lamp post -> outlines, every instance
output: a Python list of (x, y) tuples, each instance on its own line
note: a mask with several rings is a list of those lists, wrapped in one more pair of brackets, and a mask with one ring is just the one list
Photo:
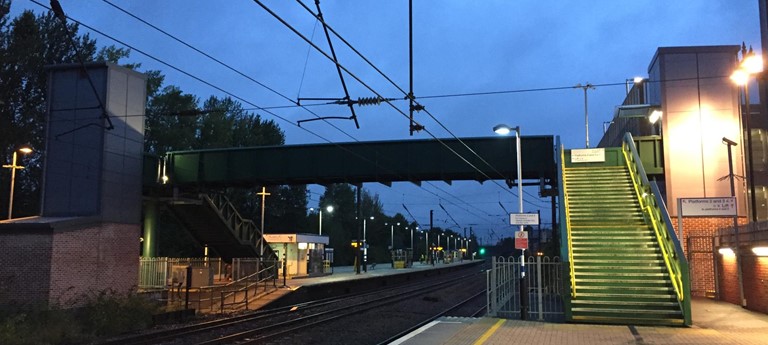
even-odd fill
[[(731, 74), (731, 79), (738, 85), (743, 86), (744, 92), (744, 105), (745, 111), (741, 112), (746, 134), (746, 142), (745, 153), (747, 157), (748, 172), (747, 176), (750, 198), (750, 214), (751, 222), (757, 222), (757, 212), (755, 190), (754, 172), (751, 125), (751, 108), (749, 90), (749, 81), (752, 75), (762, 72), (763, 68), (763, 64), (762, 57), (755, 54), (750, 46), (748, 52), (745, 44), (743, 42), (741, 52), (743, 56), (738, 69)], [(741, 97), (739, 97), (739, 103), (741, 103)]]
[(32, 149), (28, 147), (22, 147), (17, 150), (13, 151), (12, 158), (12, 163), (9, 165), (4, 165), (1, 167), (11, 169), (11, 178), (9, 202), (8, 213), (8, 220), (12, 219), (13, 203), (14, 198), (15, 182), (16, 170), (24, 169), (25, 166), (17, 165), (17, 151), (25, 154), (32, 152)]
[(256, 194), (262, 196), (261, 209), (261, 226), (260, 230), (262, 235), (260, 241), (260, 258), (263, 258), (264, 252), (264, 234), (265, 232), (264, 227), (265, 221), (264, 223), (265, 211), (265, 204), (266, 196), (272, 195), (270, 194), (272, 193), (267, 193), (265, 187), (262, 187), (262, 191)]
[[(737, 276), (739, 291), (739, 300), (742, 306), (746, 306), (744, 295), (741, 263), (740, 254), (739, 225), (738, 227), (738, 215), (734, 215), (733, 219), (733, 223), (735, 238), (735, 248), (734, 252), (736, 257)], [(737, 145), (737, 143), (724, 137), (723, 136), (722, 142), (728, 146), (728, 158), (731, 196), (736, 198), (734, 179), (732, 160), (732, 147)]]
[(580, 83), (573, 87), (575, 88), (579, 88), (583, 89), (584, 93), (584, 108), (585, 120), (586, 140), (586, 148), (590, 147), (589, 142), (589, 138), (588, 115), (588, 98), (587, 91), (590, 89), (595, 89), (595, 87), (591, 84), (587, 82), (585, 85), (580, 84)]
[[(321, 235), (322, 235), (322, 217), (323, 209), (320, 207), (318, 207), (319, 219), (319, 230), (318, 234)], [(334, 207), (330, 205), (328, 206), (327, 206), (325, 210), (330, 214), (331, 213), (334, 211)], [(310, 208), (310, 211), (314, 211), (314, 208)]]
[[(513, 129), (515, 131), (516, 139), (516, 152), (517, 174), (519, 209), (520, 214), (524, 213), (523, 205), (523, 201), (521, 152), (520, 127), (518, 126), (513, 128), (502, 124), (494, 127), (494, 132), (501, 135), (505, 135), (510, 133)], [(526, 318), (528, 304), (527, 301), (527, 287), (525, 267), (525, 249), (522, 249), (520, 261), (521, 261), (521, 279), (520, 283), (521, 292), (520, 296), (521, 300), (521, 319), (525, 320)], [(586, 85), (584, 90), (585, 94), (585, 117), (586, 115)], [(524, 231), (523, 225), (519, 225), (519, 231)], [(587, 134), (587, 147), (589, 147), (588, 140), (588, 131)], [(588, 84), (587, 84), (588, 87), (595, 88)]]
[[(363, 240), (362, 244), (363, 248), (363, 269), (366, 273), (367, 271), (367, 250), (366, 229), (366, 218), (364, 218), (363, 221)], [(370, 216), (370, 221), (376, 219), (372, 216)]]

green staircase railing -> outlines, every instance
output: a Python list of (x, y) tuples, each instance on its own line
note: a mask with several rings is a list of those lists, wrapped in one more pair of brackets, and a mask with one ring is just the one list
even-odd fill
[(203, 194), (203, 200), (209, 204), (219, 215), (242, 244), (252, 246), (258, 250), (262, 241), (264, 241), (264, 260), (276, 260), (278, 259), (276, 254), (263, 238), (262, 233), (253, 221), (248, 219), (244, 219), (239, 213), (234, 205), (230, 202), (228, 198), (222, 194), (217, 194), (211, 195)]
[(655, 182), (650, 182), (644, 169), (631, 134), (626, 132), (622, 145), (622, 149), (638, 199), (643, 210), (644, 214), (654, 231), (673, 285), (684, 319), (684, 324), (691, 326), (691, 301), (689, 267), (683, 251), (675, 232), (661, 194)]
[[(573, 263), (573, 250), (570, 219), (568, 195), (565, 191), (566, 180), (565, 165), (565, 151), (561, 145), (558, 164), (560, 171), (560, 178), (559, 185), (563, 187), (560, 188), (560, 197), (563, 202), (561, 217), (564, 221), (565, 231), (560, 232), (567, 236), (566, 240), (567, 244), (569, 266), (570, 268), (569, 273), (570, 281), (575, 282), (575, 271)], [(576, 284), (572, 283), (570, 286), (571, 299), (576, 297)]]

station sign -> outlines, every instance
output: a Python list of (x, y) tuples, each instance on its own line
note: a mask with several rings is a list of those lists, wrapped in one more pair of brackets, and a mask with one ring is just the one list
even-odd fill
[(510, 213), (510, 225), (539, 225), (539, 217), (538, 213)]
[(680, 198), (680, 203), (679, 205), (682, 216), (699, 217), (731, 217), (737, 215), (736, 197), (715, 197), (713, 198)]
[(571, 149), (571, 163), (582, 163), (601, 162), (605, 162), (605, 148), (594, 148), (592, 149)]
[(528, 233), (525, 231), (516, 231), (515, 234), (515, 249), (528, 249)]

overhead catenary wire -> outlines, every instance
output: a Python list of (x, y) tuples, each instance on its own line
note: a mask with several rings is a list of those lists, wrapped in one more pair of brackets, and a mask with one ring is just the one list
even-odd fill
[[(301, 0), (296, 0), (302, 7), (314, 17), (322, 22), (327, 31), (332, 31), (336, 36), (369, 65), (401, 92), (411, 103), (411, 109), (413, 109), (415, 101), (413, 95), (403, 89), (365, 57), (337, 32), (324, 22), (321, 15), (313, 13)], [(469, 162), (466, 158), (462, 156), (443, 142), (429, 131), (421, 124), (413, 120), (413, 117), (404, 113), (392, 105), (391, 102), (386, 102), (411, 121), (411, 131), (414, 126), (418, 126), (427, 133), (442, 144), (466, 163), (504, 190), (509, 193), (516, 196), (517, 194), (506, 188)], [(425, 108), (417, 104), (420, 110), (424, 111), (439, 125), (445, 130), (472, 154), (477, 157), (503, 179), (504, 175), (482, 157), (451, 131)], [(305, 40), (307, 39), (286, 22), (258, 0), (253, 0), (294, 32)], [(345, 68), (343, 69), (371, 91), (375, 93), (380, 97), (382, 97)], [(313, 46), (329, 59), (328, 55), (316, 46)], [(340, 68), (340, 64), (334, 59), (331, 60)]]
[[(116, 5), (107, 0), (101, 0), (105, 3), (108, 4), (129, 16), (160, 32), (168, 37), (189, 48), (206, 57), (233, 72), (253, 82), (280, 97), (304, 109), (315, 116), (320, 119), (321, 117), (317, 114), (301, 105), (287, 96), (272, 88), (266, 85), (226, 63), (195, 47), (151, 23)], [(327, 121), (324, 121), (352, 139), (357, 140), (342, 129)], [(259, 110), (267, 110), (266, 108), (258, 107)], [(248, 104), (252, 104), (249, 101)]]
[[(128, 11), (117, 6), (106, 0), (101, 0), (126, 14), (134, 18), (158, 31), (180, 43), (207, 57), (217, 63), (256, 83), (261, 86), (287, 100), (292, 101), (291, 99), (275, 90), (256, 80), (225, 63), (217, 59), (197, 48), (189, 44), (169, 33), (133, 14)], [(337, 67), (337, 68), (348, 99), (349, 98), (341, 71), (342, 66), (338, 63), (334, 53), (334, 57), (332, 60)], [(321, 15), (315, 15), (316, 19), (323, 24), (324, 28), (328, 27)], [(334, 125), (331, 125), (357, 142), (358, 140), (349, 134)], [(308, 42), (312, 48), (313, 47), (319, 50), (310, 39)], [(330, 37), (326, 30), (326, 35), (329, 41), (329, 45), (331, 44)], [(328, 118), (322, 118), (316, 114), (315, 115), (320, 121)], [(266, 110), (266, 108), (260, 107), (256, 108), (260, 110)], [(381, 96), (377, 94), (379, 99), (385, 101)], [(302, 4), (311, 14), (311, 10)], [(335, 36), (339, 36), (335, 31), (334, 32)], [(443, 192), (449, 195), (451, 194), (444, 191)], [(348, 106), (352, 107), (351, 102)], [(357, 125), (357, 120), (355, 117), (355, 121)], [(298, 103), (297, 101), (297, 106), (301, 106)], [(348, 46), (350, 44), (345, 41)], [(328, 57), (325, 53), (321, 51), (324, 54)], [(318, 11), (319, 9), (319, 3), (318, 5)]]
[[(180, 69), (145, 52), (129, 45), (88, 25), (73, 19), (75, 21), (79, 24), (93, 31), (113, 40), (138, 52), (185, 75), (222, 92), (242, 101), (247, 104), (254, 106), (259, 110), (266, 110), (262, 107), (260, 107), (225, 90), (202, 79)], [(286, 122), (293, 124), (293, 123), (271, 112), (266, 112)], [(306, 131), (328, 142), (334, 143), (313, 132)], [(425, 190), (431, 194), (439, 197), (438, 195), (431, 191)], [(45, 6), (33, 0), (37, 4), (45, 8)], [(462, 207), (451, 202), (451, 203), (458, 207), (462, 208)], [(442, 191), (447, 194), (450, 195), (450, 193)]]
[[(307, 38), (281, 17), (265, 5), (259, 0), (253, 0), (261, 7), (290, 30), (300, 37), (333, 63), (339, 68), (343, 70), (362, 85), (370, 91), (374, 93), (377, 97), (384, 98), (383, 96), (354, 74)], [(465, 157), (452, 148), (430, 131), (425, 128), (423, 130), (460, 159), (493, 183), (497, 185), (504, 190), (514, 195), (512, 191), (507, 189), (488, 175), (483, 171), (473, 164)], [(389, 101), (384, 101), (403, 116), (409, 118), (405, 113)], [(458, 138), (453, 136), (468, 149), (472, 152), (475, 152)], [(477, 156), (490, 167), (495, 170), (495, 168), (489, 165), (483, 158)], [(424, 126), (414, 120), (413, 122), (415, 125)], [(400, 87), (394, 84), (398, 89), (402, 91)], [(499, 177), (503, 178), (503, 175)], [(299, 1), (299, 3), (304, 4)]]

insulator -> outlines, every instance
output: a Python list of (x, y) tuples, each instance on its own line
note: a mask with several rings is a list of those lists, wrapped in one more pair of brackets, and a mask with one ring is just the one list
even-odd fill
[(366, 97), (358, 98), (357, 103), (359, 106), (372, 105), (379, 105), (383, 100), (383, 98), (376, 96), (378, 97)]

